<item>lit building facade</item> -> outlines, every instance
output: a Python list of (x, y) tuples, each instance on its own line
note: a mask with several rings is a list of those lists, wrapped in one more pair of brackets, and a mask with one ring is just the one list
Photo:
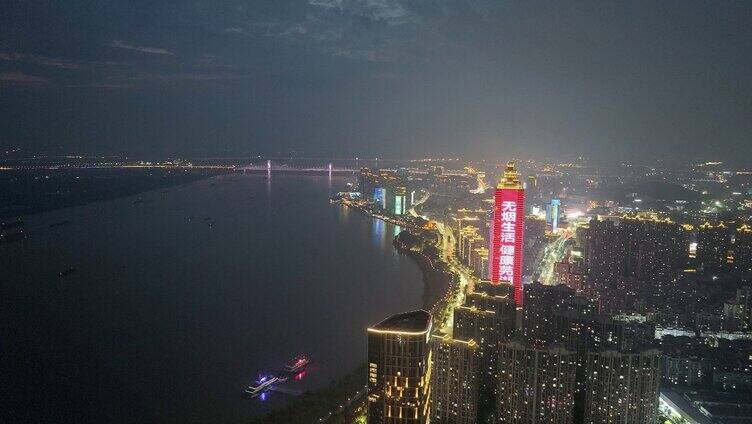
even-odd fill
[(557, 198), (553, 198), (546, 209), (546, 221), (551, 227), (551, 231), (555, 233), (558, 228), (559, 210), (561, 204), (561, 200)]
[(737, 228), (733, 249), (734, 255), (734, 268), (737, 273), (743, 276), (752, 276), (752, 226), (746, 224)]
[(484, 247), (480, 247), (475, 249), (472, 261), (468, 264), (475, 274), (477, 276), (482, 279), (487, 278), (488, 264), (488, 249)]
[[(466, 294), (465, 305), (454, 308), (454, 336), (467, 339), (472, 338), (479, 344), (480, 380), (480, 388), (485, 393), (491, 393), (496, 390), (495, 383), (498, 373), (497, 367), (498, 349), (498, 343), (509, 340), (516, 326), (516, 310), (514, 301), (506, 295), (494, 290), (486, 291), (474, 291)], [(475, 290), (483, 290), (487, 285), (479, 284)], [(492, 286), (494, 288), (504, 287), (509, 285), (504, 284)]]
[(582, 248), (585, 271), (589, 282), (596, 286), (613, 285), (626, 274), (627, 247), (621, 229), (610, 220), (601, 221), (593, 218), (588, 225), (580, 227), (577, 232), (578, 243)]
[(391, 316), (373, 327), (368, 328), (368, 423), (373, 424), (397, 424), (401, 423), (422, 424), (430, 422), (429, 403), (431, 395), (430, 385), (431, 375), (431, 350), (430, 346), (431, 316), (427, 311), (419, 310)]
[(669, 355), (664, 353), (660, 358), (660, 372), (661, 380), (664, 386), (676, 386), (687, 387), (700, 386), (708, 383), (708, 379), (712, 379), (713, 372), (712, 367), (712, 362), (708, 359), (695, 356)]
[(737, 289), (735, 298), (724, 303), (724, 316), (727, 322), (726, 325), (731, 330), (735, 330), (748, 331), (752, 329), (752, 287), (742, 287)]
[(373, 195), (374, 203), (383, 209), (387, 208), (386, 207), (386, 203), (387, 193), (385, 188), (381, 187), (376, 187), (375, 186)]
[(452, 338), (448, 335), (433, 335), (431, 339), (432, 350), (431, 381), (432, 394), (430, 402), (431, 423), (472, 424), (477, 423), (478, 387), (478, 344), (473, 340), (464, 340)]
[(497, 186), (494, 195), (494, 205), (491, 218), (489, 248), (489, 278), (492, 283), (497, 284), (503, 281), (512, 283), (514, 290), (514, 299), (518, 307), (522, 307), (522, 278), (524, 221), (524, 205), (525, 193), (519, 179), (519, 175), (513, 162), (509, 162), (502, 178)]
[(587, 354), (585, 389), (586, 393), (585, 416), (583, 422), (589, 424), (654, 424), (657, 418), (659, 394), (660, 372), (660, 352), (656, 350), (649, 350), (638, 353), (622, 353), (615, 351), (607, 351)]
[(499, 371), (496, 415), (498, 424), (573, 424), (574, 396), (576, 385), (577, 357), (575, 353), (559, 347), (535, 348), (521, 341), (513, 341), (500, 344), (499, 357)]
[(678, 271), (687, 268), (689, 235), (683, 227), (667, 218), (662, 219), (656, 216), (636, 214), (631, 216), (622, 216), (619, 222), (619, 226), (626, 250), (625, 276), (633, 277), (640, 281), (659, 284), (672, 282), (676, 278)]
[(697, 237), (697, 251), (696, 256), (698, 261), (704, 270), (712, 272), (722, 270), (727, 266), (728, 254), (730, 247), (730, 235), (727, 227), (722, 222), (716, 225), (706, 222), (699, 226)]
[(523, 276), (532, 276), (538, 268), (538, 260), (544, 249), (548, 244), (548, 240), (546, 234), (547, 225), (545, 220), (532, 215), (528, 215), (525, 220), (524, 240), (523, 249)]
[(563, 261), (554, 264), (554, 283), (559, 284), (563, 284), (577, 292), (584, 291), (585, 287), (586, 279), (583, 267), (579, 262), (572, 261), (570, 257), (566, 257)]
[[(591, 299), (609, 303), (608, 308), (620, 308), (634, 301), (628, 297), (636, 294), (629, 286), (653, 286), (657, 295), (661, 295), (669, 291), (677, 278), (688, 267), (690, 256), (689, 245), (690, 229), (667, 218), (662, 218), (653, 213), (635, 213), (617, 218), (601, 220), (593, 219), (586, 225), (579, 227), (577, 231), (578, 242), (582, 249), (584, 284), (576, 289)], [(604, 295), (615, 290), (621, 290), (625, 296), (618, 298)], [(563, 283), (570, 283), (562, 279), (557, 279)]]
[(404, 215), (406, 211), (407, 206), (406, 199), (406, 187), (396, 187), (394, 190), (395, 194), (394, 201), (394, 208), (393, 213), (396, 215)]
[(526, 308), (522, 312), (522, 332), (527, 340), (539, 345), (545, 345), (559, 339), (558, 330), (554, 325), (554, 317), (565, 312), (573, 312), (579, 315), (589, 315), (595, 311), (595, 307), (584, 299), (576, 295), (575, 291), (562, 284), (554, 286), (545, 285), (538, 283), (533, 283), (526, 286), (525, 297)]
[(479, 381), (482, 388), (486, 389), (491, 387), (491, 382), (495, 375), (495, 363), (496, 347), (498, 340), (498, 331), (499, 321), (496, 313), (492, 310), (481, 309), (475, 306), (459, 306), (454, 309), (454, 314), (453, 333), (454, 337), (467, 340), (471, 339), (476, 341), (479, 346), (478, 354), (479, 370)]

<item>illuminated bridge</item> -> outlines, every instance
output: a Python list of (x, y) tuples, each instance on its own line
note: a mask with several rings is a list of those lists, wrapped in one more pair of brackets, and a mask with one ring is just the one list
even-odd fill
[(292, 173), (315, 173), (324, 174), (345, 173), (356, 173), (358, 169), (346, 166), (336, 166), (331, 162), (325, 165), (311, 164), (293, 164), (279, 163), (269, 160), (264, 163), (258, 164), (252, 164), (244, 166), (240, 166), (235, 169), (245, 172), (262, 173), (283, 173), (287, 172)]

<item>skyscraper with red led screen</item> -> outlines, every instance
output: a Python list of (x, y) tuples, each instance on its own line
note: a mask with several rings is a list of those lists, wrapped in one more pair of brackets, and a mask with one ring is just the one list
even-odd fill
[(490, 232), (489, 261), (489, 277), (492, 283), (508, 282), (513, 285), (515, 302), (518, 307), (522, 307), (522, 267), (524, 219), (524, 190), (519, 179), (519, 174), (516, 170), (514, 162), (509, 161), (503, 176), (495, 189), (494, 200)]

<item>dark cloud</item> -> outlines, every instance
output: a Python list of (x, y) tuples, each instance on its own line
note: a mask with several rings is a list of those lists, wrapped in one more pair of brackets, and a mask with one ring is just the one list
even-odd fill
[(89, 87), (93, 88), (113, 90), (118, 90), (134, 88), (132, 84), (125, 83), (107, 82), (100, 82), (98, 83), (92, 83)]
[(142, 53), (162, 55), (174, 55), (166, 49), (153, 47), (135, 46), (120, 40), (115, 40), (110, 43), (109, 46), (115, 48), (130, 50)]
[(0, 73), (0, 85), (24, 85), (37, 86), (47, 84), (51, 81), (47, 78), (39, 76), (30, 75), (20, 72), (6, 72), (4, 73)]
[(23, 62), (47, 66), (67, 70), (76, 70), (80, 68), (79, 64), (60, 59), (34, 55), (32, 54), (8, 53), (0, 52), (0, 60), (12, 62)]
[(585, 155), (607, 158), (752, 155), (752, 4), (745, 2), (664, 1), (547, 3), (486, 0), (283, 0), (268, 2), (217, 0), (166, 1), (120, 0), (97, 4), (76, 0), (46, 3), (11, 1), (0, 19), (0, 74), (41, 78), (40, 82), (13, 82), (13, 92), (0, 93), (0, 108), (17, 111), (18, 116), (68, 114), (58, 119), (14, 119), (12, 114), (0, 117), (1, 143), (45, 146), (54, 134), (57, 143), (72, 151), (127, 151), (136, 154), (298, 151), (320, 154), (402, 155), (461, 154), (477, 157), (505, 157), (509, 155)]

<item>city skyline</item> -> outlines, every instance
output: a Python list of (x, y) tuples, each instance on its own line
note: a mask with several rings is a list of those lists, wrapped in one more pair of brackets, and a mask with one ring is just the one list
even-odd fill
[(6, 0), (0, 8), (0, 319), (3, 332), (1, 423), (159, 424), (750, 424), (752, 415), (752, 1), (662, 0), (509, 1), (505, 0), (83, 0), (56, 1)]

